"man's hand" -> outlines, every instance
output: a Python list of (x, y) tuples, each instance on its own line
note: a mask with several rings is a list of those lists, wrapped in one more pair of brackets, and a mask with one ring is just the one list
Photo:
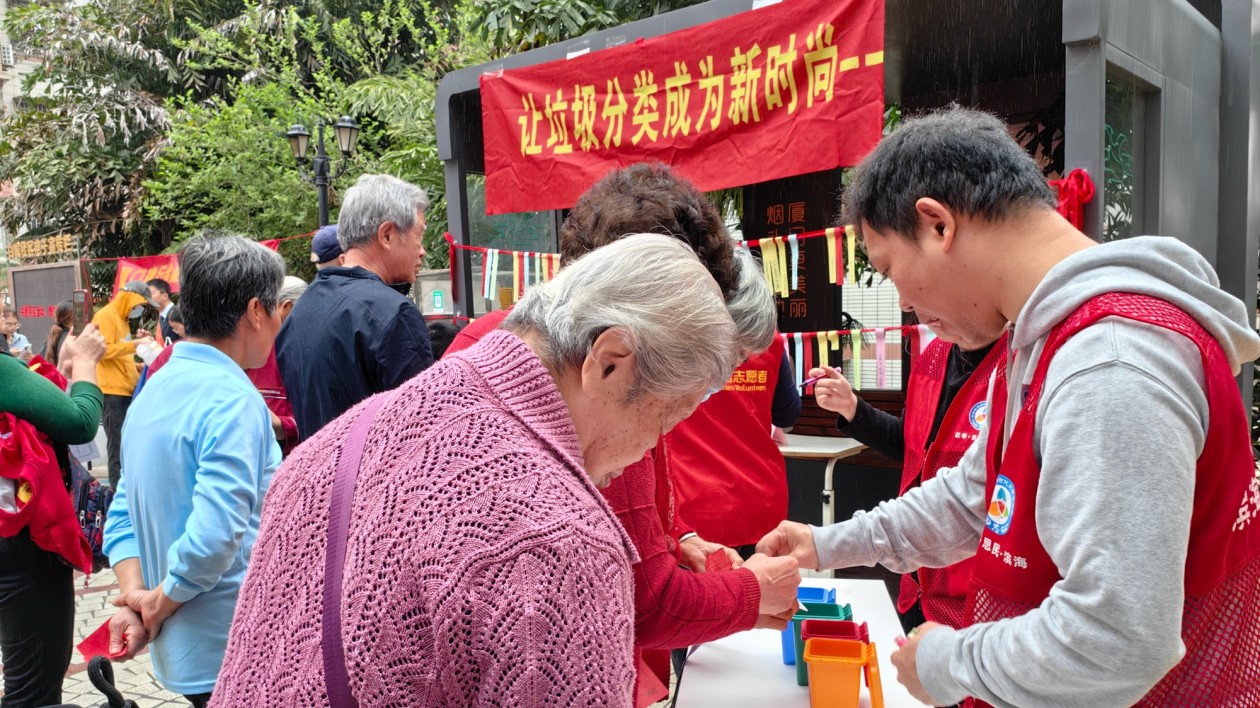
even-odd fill
[(808, 372), (807, 379), (823, 375), (827, 377), (817, 381), (814, 385), (815, 398), (819, 406), (827, 410), (838, 413), (848, 421), (852, 421), (857, 409), (858, 399), (850, 383), (839, 370), (832, 367), (814, 368)]
[(751, 570), (757, 578), (761, 590), (759, 609), (760, 615), (780, 615), (786, 612), (795, 612), (798, 606), (796, 594), (800, 581), (799, 565), (793, 557), (772, 558), (757, 553), (744, 563), (743, 568)]
[(924, 688), (919, 678), (917, 667), (917, 647), (924, 636), (931, 631), (940, 629), (944, 626), (930, 621), (917, 627), (910, 632), (907, 643), (891, 654), (891, 660), (898, 672), (897, 680), (904, 685), (913, 697), (928, 705), (941, 705), (934, 700)]
[(683, 565), (696, 572), (704, 572), (708, 556), (714, 552), (723, 551), (731, 563), (733, 570), (743, 566), (743, 559), (732, 549), (719, 544), (706, 541), (697, 535), (695, 535), (682, 542), (680, 548)]
[(125, 661), (132, 659), (147, 645), (149, 638), (140, 615), (129, 607), (123, 607), (109, 620), (110, 635), (109, 652), (112, 660)]
[(122, 593), (112, 601), (115, 606), (128, 608), (139, 613), (142, 619), (144, 629), (150, 639), (157, 637), (162, 625), (181, 605), (167, 597), (160, 586), (152, 590), (134, 590)]
[(142, 328), (138, 328), (135, 334), (136, 339), (152, 338), (153, 334), (146, 329)]
[(811, 529), (806, 525), (789, 521), (783, 521), (773, 530), (764, 536), (756, 547), (757, 552), (772, 557), (790, 556), (795, 558), (801, 568), (818, 569), (819, 563)]

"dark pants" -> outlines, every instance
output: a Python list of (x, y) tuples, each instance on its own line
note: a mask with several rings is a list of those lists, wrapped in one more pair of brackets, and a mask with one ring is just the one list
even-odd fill
[(183, 696), (192, 704), (193, 708), (206, 708), (210, 700), (212, 693), (202, 693), (204, 694), (187, 695)]
[(0, 538), (0, 649), (3, 659), (4, 695), (0, 700), (2, 708), (48, 706), (61, 703), (62, 683), (71, 658), (74, 605), (72, 570), (55, 555), (38, 547), (31, 539), (27, 529), (10, 538)]
[(130, 396), (124, 396), (105, 394), (104, 399), (102, 421), (107, 438), (108, 474), (111, 488), (117, 490), (122, 474), (121, 451), (121, 439), (123, 424), (127, 411), (132, 400)]

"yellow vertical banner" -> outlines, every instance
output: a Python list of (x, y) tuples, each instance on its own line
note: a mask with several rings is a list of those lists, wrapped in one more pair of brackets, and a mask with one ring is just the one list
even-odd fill
[(511, 257), (513, 272), (512, 302), (518, 302), (521, 289), (521, 260), (518, 254), (513, 253)]
[(820, 332), (816, 338), (818, 346), (818, 356), (817, 361), (819, 367), (826, 371), (829, 366), (829, 357), (830, 343), (825, 332)]
[(845, 228), (847, 240), (847, 283), (852, 284), (856, 283), (856, 228), (852, 225), (846, 225)]
[(775, 277), (774, 273), (773, 262), (776, 252), (772, 244), (772, 239), (764, 238), (757, 241), (761, 251), (763, 273), (767, 283), (773, 292), (777, 292), (775, 285)]
[(853, 363), (853, 376), (852, 387), (854, 391), (860, 391), (862, 388), (862, 336), (860, 330), (854, 330), (851, 335)]
[(827, 243), (829, 281), (834, 284), (838, 284), (837, 278), (836, 253), (837, 248), (835, 228), (827, 228), (825, 231), (825, 236)]
[(785, 238), (776, 238), (775, 241), (778, 262), (779, 292), (785, 298), (790, 296), (789, 265), (786, 250)]

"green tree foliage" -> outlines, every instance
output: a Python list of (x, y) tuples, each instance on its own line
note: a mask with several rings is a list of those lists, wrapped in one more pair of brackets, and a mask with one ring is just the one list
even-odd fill
[(17, 41), (19, 51), (39, 54), (44, 60), (25, 80), (23, 88), (25, 109), (0, 120), (0, 180), (12, 180), (16, 195), (0, 205), (0, 220), (14, 232), (24, 227), (39, 231), (73, 230), (85, 236), (94, 252), (110, 255), (117, 251), (149, 250), (163, 243), (161, 233), (136, 234), (132, 229), (139, 215), (137, 197), (143, 176), (155, 157), (155, 147), (170, 125), (163, 97), (193, 87), (198, 83), (175, 62), (176, 46), (188, 33), (186, 19), (214, 22), (237, 11), (236, 2), (171, 0), (159, 4), (132, 0), (102, 0), (90, 3), (35, 4), (11, 10), (5, 17), (5, 31)]
[[(285, 127), (323, 113), (321, 107), (310, 99), (295, 101), (291, 93), (281, 84), (245, 85), (234, 91), (231, 100), (217, 99), (201, 103), (184, 100), (174, 112), (166, 146), (160, 153), (152, 177), (145, 181), (144, 214), (154, 222), (169, 222), (176, 243), (205, 229), (228, 230), (261, 239), (285, 237), (308, 231), (319, 215), (311, 187), (301, 179), (283, 133)], [(364, 160), (354, 161), (355, 172), (336, 182), (343, 185), (363, 169)]]
[(480, 37), (489, 42), (497, 55), (511, 54), (566, 40), (628, 22), (696, 4), (701, 0), (471, 0), (472, 25)]

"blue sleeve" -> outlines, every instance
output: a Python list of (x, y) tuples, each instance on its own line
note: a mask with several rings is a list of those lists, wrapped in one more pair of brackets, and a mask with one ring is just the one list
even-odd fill
[(773, 396), (771, 412), (772, 423), (777, 427), (786, 428), (794, 426), (803, 408), (799, 390), (795, 384), (795, 376), (786, 352), (781, 358), (777, 381)]
[(102, 550), (108, 558), (111, 566), (130, 558), (139, 558), (140, 554), (139, 544), (135, 536), (127, 500), (125, 480), (120, 481), (107, 513), (103, 534)]
[(265, 491), (274, 440), (264, 402), (255, 390), (252, 396), (234, 396), (209, 411), (197, 443), (199, 449), (191, 512), (184, 532), (169, 549), (167, 557), (168, 574), (161, 585), (166, 595), (177, 602), (186, 602), (216, 586), (224, 573), (230, 569), (251, 525), (251, 520)]
[(408, 300), (401, 306), (397, 315), (376, 346), (376, 353), (382, 390), (392, 390), (430, 366), (434, 360), (427, 326), (420, 311)]

